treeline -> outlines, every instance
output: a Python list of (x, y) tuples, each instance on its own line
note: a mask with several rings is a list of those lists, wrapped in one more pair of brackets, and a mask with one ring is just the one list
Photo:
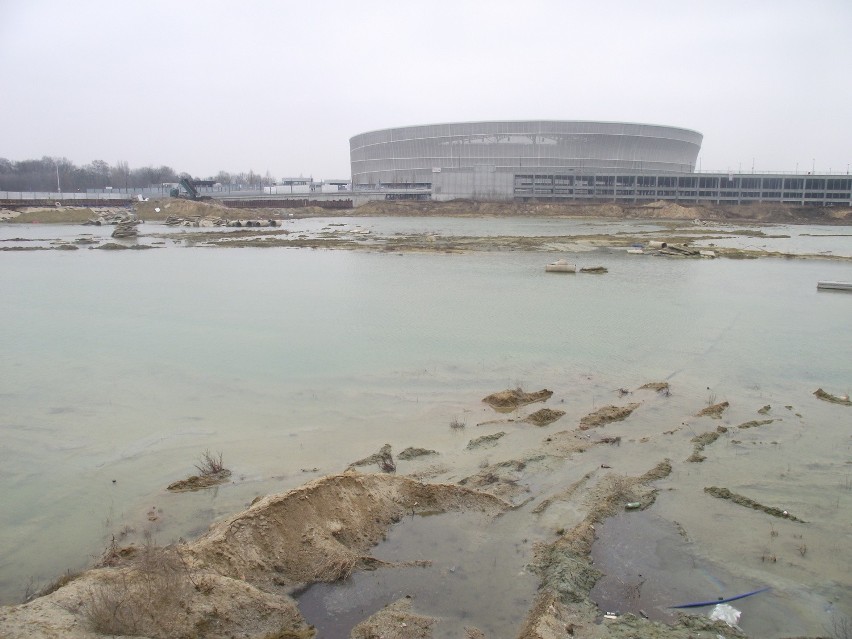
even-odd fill
[(0, 158), (0, 191), (22, 191), (73, 192), (107, 188), (122, 189), (142, 188), (177, 182), (183, 178), (212, 180), (221, 184), (254, 188), (274, 184), (275, 178), (268, 173), (261, 175), (252, 171), (237, 173), (219, 171), (216, 175), (201, 178), (184, 172), (177, 172), (169, 166), (130, 168), (127, 162), (118, 162), (111, 165), (101, 159), (79, 167), (66, 158), (52, 158), (46, 156), (40, 159), (16, 161)]

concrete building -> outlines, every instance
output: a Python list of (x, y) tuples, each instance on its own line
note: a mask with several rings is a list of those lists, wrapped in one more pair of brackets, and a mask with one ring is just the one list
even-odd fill
[(390, 199), (571, 200), (645, 201), (664, 200), (742, 204), (753, 202), (781, 202), (815, 205), (852, 205), (852, 180), (849, 176), (821, 175), (694, 173), (703, 136), (696, 131), (668, 126), (605, 122), (536, 120), (453, 123), (403, 127), (362, 133), (349, 139), (353, 191)]

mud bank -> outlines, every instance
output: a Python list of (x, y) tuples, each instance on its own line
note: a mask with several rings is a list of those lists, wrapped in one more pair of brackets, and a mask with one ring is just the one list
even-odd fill
[[(651, 205), (626, 209), (613, 205), (538, 205), (503, 203), (413, 203), (377, 203), (375, 211), (358, 209), (355, 214), (348, 210), (346, 217), (357, 219), (360, 215), (401, 216), (417, 214), (461, 217), (518, 216), (558, 218), (588, 217), (594, 220), (626, 219), (652, 221), (663, 229), (612, 233), (589, 233), (555, 236), (442, 235), (437, 233), (380, 234), (346, 224), (329, 224), (321, 229), (305, 232), (288, 230), (289, 222), (299, 218), (334, 218), (334, 211), (298, 209), (229, 209), (218, 203), (165, 200), (136, 203), (129, 211), (145, 224), (135, 227), (137, 235), (121, 242), (98, 240), (84, 234), (77, 238), (50, 238), (48, 229), (40, 240), (13, 238), (0, 245), (0, 251), (99, 249), (132, 249), (174, 247), (197, 248), (305, 248), (400, 253), (458, 253), (503, 251), (584, 252), (594, 249), (629, 249), (636, 246), (647, 247), (637, 252), (667, 259), (705, 259), (709, 258), (748, 259), (767, 257), (852, 261), (852, 257), (824, 251), (819, 253), (788, 253), (757, 248), (750, 244), (738, 247), (724, 246), (733, 239), (752, 238), (774, 240), (790, 237), (770, 235), (753, 228), (730, 229), (706, 228), (704, 222), (715, 219), (724, 222), (762, 223), (852, 223), (852, 217), (829, 217), (838, 213), (830, 209), (819, 209), (820, 217), (812, 218), (793, 207), (783, 215), (757, 216), (753, 219), (717, 215), (698, 219), (697, 215), (709, 212), (672, 204), (659, 207)], [(54, 223), (77, 224), (91, 219), (127, 214), (129, 210), (61, 209), (28, 209), (10, 220), (17, 223)], [(171, 225), (174, 220), (181, 220), (181, 233), (163, 232), (153, 225), (160, 223)], [(586, 265), (579, 268), (580, 272), (606, 273), (606, 266)], [(754, 213), (759, 207), (743, 207)], [(664, 243), (668, 248), (651, 248)], [(214, 226), (239, 227), (207, 229)]]
[[(134, 203), (130, 208), (144, 221), (163, 221), (171, 215), (190, 217), (216, 216), (231, 219), (266, 219), (270, 216), (300, 218), (307, 217), (430, 216), (477, 217), (483, 216), (584, 217), (623, 219), (694, 220), (728, 222), (750, 222), (792, 224), (852, 224), (852, 211), (847, 207), (813, 207), (771, 203), (743, 205), (683, 204), (662, 201), (644, 204), (512, 202), (454, 200), (449, 202), (415, 201), (376, 201), (342, 212), (314, 207), (288, 209), (284, 200), (280, 209), (234, 209), (217, 200), (201, 201), (168, 198)], [(84, 222), (92, 217), (93, 209), (67, 206), (52, 207), (6, 207), (0, 220), (9, 220), (17, 222), (62, 223)], [(116, 209), (104, 206), (100, 211), (126, 210), (124, 206)]]
[(655, 202), (642, 205), (607, 203), (592, 204), (586, 203), (500, 202), (456, 200), (450, 202), (384, 201), (371, 202), (354, 210), (356, 215), (463, 216), (537, 216), (598, 217), (624, 219), (706, 220), (737, 222), (766, 222), (792, 224), (841, 224), (852, 223), (852, 212), (846, 207), (805, 207), (772, 203), (745, 205), (685, 205), (672, 202)]

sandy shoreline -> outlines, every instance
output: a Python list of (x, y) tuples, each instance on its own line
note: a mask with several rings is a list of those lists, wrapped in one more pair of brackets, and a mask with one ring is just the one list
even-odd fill
[[(754, 243), (789, 239), (789, 235), (775, 235), (760, 228), (767, 224), (823, 224), (842, 225), (852, 223), (852, 214), (844, 209), (810, 209), (790, 207), (687, 207), (674, 204), (647, 205), (640, 207), (608, 205), (580, 205), (472, 203), (443, 203), (376, 202), (352, 211), (338, 212), (319, 209), (228, 209), (222, 205), (182, 200), (137, 203), (134, 212), (142, 222), (130, 238), (93, 238), (84, 222), (98, 220), (111, 229), (109, 219), (126, 214), (125, 209), (27, 209), (13, 212), (7, 222), (45, 224), (43, 239), (14, 238), (0, 243), (0, 251), (77, 250), (81, 249), (124, 250), (152, 249), (179, 246), (190, 248), (307, 248), (399, 253), (455, 253), (509, 251), (580, 252), (606, 248), (624, 250), (645, 246), (645, 253), (673, 258), (715, 257), (733, 259), (750, 259), (766, 257), (852, 261), (852, 255), (837, 255), (830, 252), (807, 253), (759, 248)], [(291, 231), (287, 222), (308, 218), (408, 217), (421, 216), (478, 217), (524, 216), (573, 219), (643, 221), (658, 224), (661, 229), (614, 233), (588, 233), (558, 236), (468, 236), (421, 233), (381, 235), (359, 227), (331, 222), (315, 233)], [(78, 238), (49, 238), (51, 224), (81, 224)], [(155, 225), (163, 223), (178, 227), (180, 233), (158, 231)], [(743, 246), (726, 246), (731, 240), (755, 240)], [(648, 248), (652, 242), (667, 244), (662, 250)], [(227, 225), (232, 228), (208, 228)]]
[[(721, 621), (709, 621), (707, 608), (685, 618), (665, 609), (696, 596), (670, 585), (643, 582), (649, 575), (667, 575), (682, 588), (695, 587), (697, 579), (654, 569), (655, 558), (632, 544), (665, 537), (665, 529), (676, 529), (683, 543), (703, 535), (691, 522), (690, 509), (672, 508), (671, 497), (684, 493), (734, 517), (760, 519), (775, 547), (749, 559), (746, 572), (731, 565), (740, 592), (763, 586), (773, 587), (762, 603), (780, 605), (797, 591), (780, 566), (801, 564), (830, 578), (830, 555), (812, 564), (828, 530), (808, 512), (780, 512), (756, 499), (744, 505), (703, 495), (692, 471), (709, 468), (725, 459), (744, 439), (789, 438), (798, 430), (791, 406), (696, 406), (686, 414), (674, 398), (681, 390), (659, 382), (613, 392), (613, 403), (581, 416), (552, 409), (550, 425), (536, 426), (532, 418), (552, 397), (546, 390), (525, 397), (518, 389), (500, 392), (491, 421), (462, 427), (470, 442), (465, 463), (456, 469), (441, 462), (440, 451), (425, 450), (391, 457), (400, 464), (398, 473), (381, 473), (381, 461), (390, 450), (356, 462), (359, 469), (322, 477), (286, 493), (259, 498), (249, 509), (214, 525), (199, 539), (161, 548), (147, 540), (110, 547), (98, 565), (39, 599), (0, 611), (0, 629), (7, 637), (94, 637), (105, 631), (151, 637), (191, 636), (314, 637), (294, 598), (308, 583), (341, 581), (360, 571), (391, 571), (440, 561), (440, 547), (397, 563), (377, 559), (372, 550), (403, 517), (417, 526), (418, 517), (434, 513), (479, 513), (490, 530), (511, 513), (526, 569), (539, 585), (512, 632), (485, 632), (468, 622), (449, 620), (459, 637), (514, 636), (525, 639), (557, 637), (746, 637)], [(429, 637), (448, 620), (429, 614), (429, 600), (401, 597), (382, 609), (365, 615), (350, 636)], [(609, 575), (625, 587), (603, 595), (618, 604), (616, 613), (596, 607), (591, 592), (605, 576), (591, 556), (615, 552), (616, 543), (594, 551), (598, 530), (607, 531), (608, 521), (628, 527), (621, 541), (635, 561), (626, 573)], [(529, 446), (522, 450), (507, 448), (496, 434), (522, 432)], [(848, 407), (815, 400), (816, 405), (842, 417)], [(630, 517), (639, 517), (645, 534), (630, 535)], [(637, 422), (634, 414), (661, 414), (661, 421)], [(804, 539), (815, 549), (809, 558), (801, 549)], [(459, 479), (458, 471), (465, 466), (475, 471)], [(841, 615), (849, 603), (835, 599)], [(750, 413), (763, 420), (745, 420)]]
[[(785, 224), (821, 224), (852, 225), (852, 207), (813, 207), (784, 204), (718, 205), (706, 204), (698, 205), (663, 201), (644, 204), (521, 202), (497, 202), (458, 200), (448, 202), (392, 201), (374, 201), (355, 209), (335, 210), (316, 207), (247, 209), (229, 208), (220, 202), (203, 202), (172, 198), (134, 203), (130, 208), (142, 221), (164, 222), (170, 215), (199, 218), (209, 216), (240, 220), (280, 218), (397, 216), (498, 217), (512, 216), (531, 217), (588, 217), (633, 220), (692, 220), (736, 223)], [(12, 221), (20, 223), (79, 223), (128, 208), (107, 208), (63, 207), (26, 207), (18, 209), (10, 207), (0, 210), (0, 221)]]

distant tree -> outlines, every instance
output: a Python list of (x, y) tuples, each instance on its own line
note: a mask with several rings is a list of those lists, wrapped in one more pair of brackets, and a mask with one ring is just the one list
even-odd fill
[[(119, 161), (111, 166), (103, 160), (94, 160), (90, 163), (79, 167), (65, 157), (44, 156), (40, 159), (16, 161), (0, 158), (0, 190), (17, 191), (38, 191), (55, 192), (57, 188), (57, 178), (62, 191), (84, 191), (88, 189), (101, 189), (108, 185), (114, 188), (140, 188), (176, 182), (182, 178), (192, 178), (188, 172), (178, 172), (166, 165), (142, 167), (131, 169), (127, 161)], [(209, 178), (223, 184), (255, 187), (274, 184), (275, 178), (268, 170), (263, 176), (251, 169), (247, 172), (231, 173), (223, 170)]]
[(14, 190), (16, 187), (15, 179), (14, 163), (5, 158), (0, 158), (0, 190)]
[(133, 185), (129, 184), (130, 176), (130, 169), (127, 161), (117, 161), (110, 171), (110, 186), (117, 188), (124, 188)]
[(109, 184), (111, 171), (108, 163), (102, 160), (94, 160), (89, 166), (92, 174), (105, 186)]

